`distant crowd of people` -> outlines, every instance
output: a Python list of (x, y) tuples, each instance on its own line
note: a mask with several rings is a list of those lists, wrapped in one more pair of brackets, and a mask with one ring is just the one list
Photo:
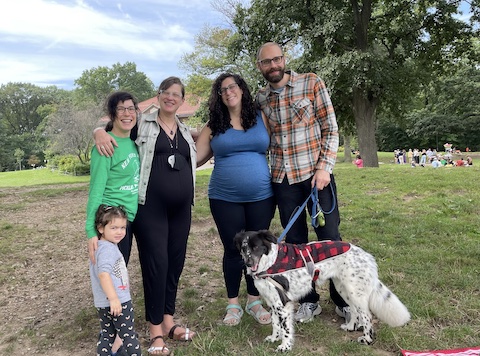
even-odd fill
[(473, 161), (470, 155), (466, 156), (465, 160), (461, 155), (457, 160), (453, 159), (452, 153), (458, 154), (462, 152), (450, 147), (452, 146), (448, 143), (444, 145), (445, 149), (445, 153), (440, 153), (435, 149), (422, 149), (421, 151), (417, 149), (410, 149), (407, 151), (404, 149), (398, 149), (394, 150), (394, 162), (397, 164), (409, 164), (413, 167), (419, 166), (424, 167), (430, 165), (435, 168), (446, 166), (473, 166)]

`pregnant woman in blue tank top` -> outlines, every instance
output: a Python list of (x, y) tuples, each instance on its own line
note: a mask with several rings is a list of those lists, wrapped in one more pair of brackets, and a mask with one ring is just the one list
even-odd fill
[(271, 316), (263, 307), (251, 276), (247, 275), (243, 261), (233, 241), (234, 236), (241, 231), (268, 229), (275, 210), (275, 202), (272, 189), (270, 171), (266, 154), (270, 143), (270, 136), (267, 128), (266, 119), (255, 105), (245, 80), (236, 74), (224, 73), (217, 78), (213, 84), (209, 100), (209, 121), (202, 130), (197, 140), (197, 166), (202, 165), (213, 156), (215, 163), (208, 189), (210, 209), (224, 247), (223, 270), (228, 301), (223, 324), (231, 326), (238, 325), (244, 312), (238, 298), (242, 275), (245, 276), (247, 287), (247, 299), (245, 311), (261, 324), (271, 323)]

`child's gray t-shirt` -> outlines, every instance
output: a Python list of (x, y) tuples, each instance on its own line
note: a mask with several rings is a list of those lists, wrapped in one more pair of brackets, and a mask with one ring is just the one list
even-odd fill
[(102, 272), (106, 272), (110, 274), (117, 295), (121, 303), (124, 303), (131, 300), (128, 273), (124, 259), (117, 245), (105, 240), (98, 240), (98, 248), (95, 254), (95, 264), (90, 263), (90, 275), (95, 307), (102, 308), (109, 307), (110, 303), (101, 286), (98, 275)]

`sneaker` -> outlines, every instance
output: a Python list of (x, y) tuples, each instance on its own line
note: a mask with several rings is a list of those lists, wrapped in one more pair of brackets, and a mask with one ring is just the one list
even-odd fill
[(336, 306), (335, 311), (337, 315), (345, 319), (346, 323), (349, 323), (351, 318), (351, 314), (350, 309), (349, 307), (345, 307), (339, 308), (341, 307)]
[(294, 317), (296, 322), (307, 322), (312, 321), (315, 315), (319, 315), (320, 314), (322, 310), (318, 303), (313, 303), (307, 302), (301, 304), (297, 312), (296, 312)]

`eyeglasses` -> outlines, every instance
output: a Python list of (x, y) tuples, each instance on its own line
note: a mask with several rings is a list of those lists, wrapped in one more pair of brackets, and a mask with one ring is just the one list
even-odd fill
[(220, 96), (225, 95), (230, 89), (230, 91), (234, 91), (235, 89), (239, 87), (240, 86), (236, 83), (232, 83), (226, 87), (220, 88), (220, 91), (219, 89), (218, 93)]
[(122, 114), (126, 112), (128, 110), (129, 113), (132, 114), (136, 112), (136, 108), (133, 106), (127, 107), (117, 106), (116, 109), (117, 113)]
[(172, 92), (161, 90), (160, 89), (159, 94), (165, 97), (173, 97), (173, 98), (178, 100), (183, 98), (184, 97), (180, 94), (175, 92)]
[(275, 64), (280, 64), (284, 56), (283, 55), (281, 56), (277, 56), (273, 58), (269, 59), (266, 59), (260, 60), (257, 62), (261, 64), (261, 66), (266, 67), (270, 65), (272, 61)]

